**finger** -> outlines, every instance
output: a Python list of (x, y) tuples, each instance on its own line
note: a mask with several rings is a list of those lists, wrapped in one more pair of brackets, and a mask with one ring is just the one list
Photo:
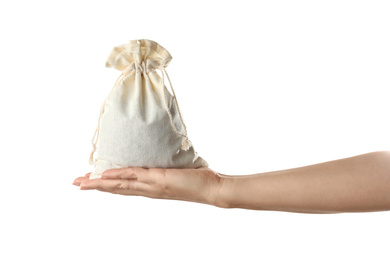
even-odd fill
[(102, 173), (102, 179), (124, 179), (137, 180), (140, 182), (146, 183), (150, 183), (150, 179), (151, 177), (149, 173), (148, 169), (137, 167), (128, 167), (130, 168), (112, 169), (108, 170)]
[(137, 192), (137, 193), (146, 191), (148, 189), (148, 185), (144, 183), (139, 182), (135, 180), (117, 179), (94, 179), (90, 180), (87, 180), (83, 181), (80, 185), (80, 189), (83, 190), (97, 189), (98, 190), (108, 192), (112, 192), (117, 191), (118, 193), (125, 194)]
[(81, 182), (89, 179), (90, 173), (87, 173), (85, 176), (76, 178), (73, 182), (73, 185), (75, 185), (79, 186)]

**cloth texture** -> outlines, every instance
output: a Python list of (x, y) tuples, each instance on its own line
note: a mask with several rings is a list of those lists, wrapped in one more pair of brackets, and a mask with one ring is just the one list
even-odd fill
[[(102, 107), (98, 125), (93, 140), (94, 149), (91, 153), (90, 163), (94, 165), (94, 170), (89, 179), (100, 178), (103, 171), (114, 168), (136, 167), (153, 168), (196, 168), (209, 165), (206, 161), (197, 154), (188, 138), (186, 129), (173, 88), (171, 94), (166, 87), (164, 81), (164, 72), (172, 57), (168, 51), (156, 42), (145, 39), (132, 40), (125, 44), (113, 48), (106, 62), (106, 67), (117, 69), (122, 73), (104, 102)], [(158, 74), (160, 69), (162, 77)]]

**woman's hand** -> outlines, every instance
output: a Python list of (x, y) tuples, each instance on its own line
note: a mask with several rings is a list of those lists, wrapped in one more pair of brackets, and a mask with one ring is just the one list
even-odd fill
[(221, 207), (219, 192), (223, 183), (223, 178), (221, 174), (215, 172), (207, 167), (203, 167), (195, 169), (170, 169), (152, 168), (148, 169), (136, 167), (129, 167), (131, 168), (111, 169), (103, 172), (101, 179), (89, 179), (90, 172), (83, 177), (76, 178), (73, 184), (79, 186), (81, 190), (89, 190), (94, 189), (115, 194), (142, 196), (159, 199), (169, 199), (189, 201), (208, 204)]
[(291, 169), (248, 175), (225, 175), (217, 173), (208, 168), (188, 169), (157, 169), (129, 168), (109, 170), (103, 173), (103, 179), (95, 179), (89, 180), (89, 173), (84, 177), (78, 177), (73, 184), (79, 185), (82, 190), (95, 189), (117, 194), (143, 196), (153, 198), (182, 200), (209, 204), (224, 208), (238, 208), (313, 213), (361, 212), (390, 210), (390, 151), (378, 151), (351, 157)]

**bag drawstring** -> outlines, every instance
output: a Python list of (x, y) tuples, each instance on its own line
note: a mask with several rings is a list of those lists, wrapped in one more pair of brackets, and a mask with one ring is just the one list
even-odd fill
[(176, 128), (173, 122), (173, 119), (166, 101), (166, 96), (164, 88), (163, 91), (162, 89), (164, 96), (164, 102), (170, 121), (172, 128), (176, 134), (180, 135), (180, 136), (184, 137), (181, 144), (181, 149), (185, 151), (187, 151), (192, 145), (187, 135), (187, 129), (183, 119), (181, 113), (177, 100), (173, 87), (168, 74), (164, 67), (161, 67), (160, 69), (162, 73), (163, 87), (165, 86), (164, 83), (164, 71), (167, 77), (173, 94), (173, 98), (176, 104), (179, 116), (180, 119), (184, 129), (184, 134), (180, 133)]
[[(93, 148), (90, 154), (89, 163), (91, 165), (95, 164), (94, 163), (93, 156), (95, 152), (97, 147), (97, 143), (99, 136), (100, 132), (100, 128), (101, 118), (104, 112), (104, 108), (106, 103), (107, 97), (108, 99), (109, 94), (108, 94), (101, 107), (97, 126), (94, 134), (92, 140), (92, 144)], [(117, 79), (115, 83), (110, 92), (110, 94), (120, 80), (125, 74), (122, 72)]]
[[(180, 136), (184, 137), (181, 144), (181, 150), (187, 151), (192, 145), (187, 135), (187, 129), (182, 117), (175, 93), (171, 82), (169, 76), (164, 67), (160, 68), (162, 73), (163, 87), (164, 87), (164, 71), (166, 75), (170, 84), (171, 89), (173, 94), (173, 98), (176, 104), (177, 110), (178, 110), (180, 119), (184, 129), (184, 134), (180, 133), (176, 128), (173, 122), (173, 119), (166, 101), (166, 96), (164, 88), (161, 90), (163, 91), (165, 107), (169, 117), (172, 128), (176, 134), (180, 135)], [(99, 138), (100, 130), (101, 119), (104, 112), (104, 108), (106, 103), (106, 101), (111, 92), (115, 87), (118, 83), (127, 73), (122, 72), (117, 79), (109, 94), (108, 94), (101, 107), (97, 126), (92, 139), (92, 144), (93, 148), (90, 154), (89, 162), (90, 166), (94, 164), (94, 160), (93, 156), (97, 148), (97, 143)], [(129, 75), (136, 72), (136, 70), (132, 70)]]

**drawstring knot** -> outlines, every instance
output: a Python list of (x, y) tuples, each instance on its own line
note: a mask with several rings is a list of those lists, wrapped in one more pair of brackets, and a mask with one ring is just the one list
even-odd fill
[(158, 64), (154, 61), (149, 59), (147, 59), (140, 62), (132, 62), (124, 71), (123, 70), (124, 74), (128, 74), (132, 72), (132, 71), (139, 72), (144, 72), (148, 73), (149, 71), (153, 71), (157, 68)]

